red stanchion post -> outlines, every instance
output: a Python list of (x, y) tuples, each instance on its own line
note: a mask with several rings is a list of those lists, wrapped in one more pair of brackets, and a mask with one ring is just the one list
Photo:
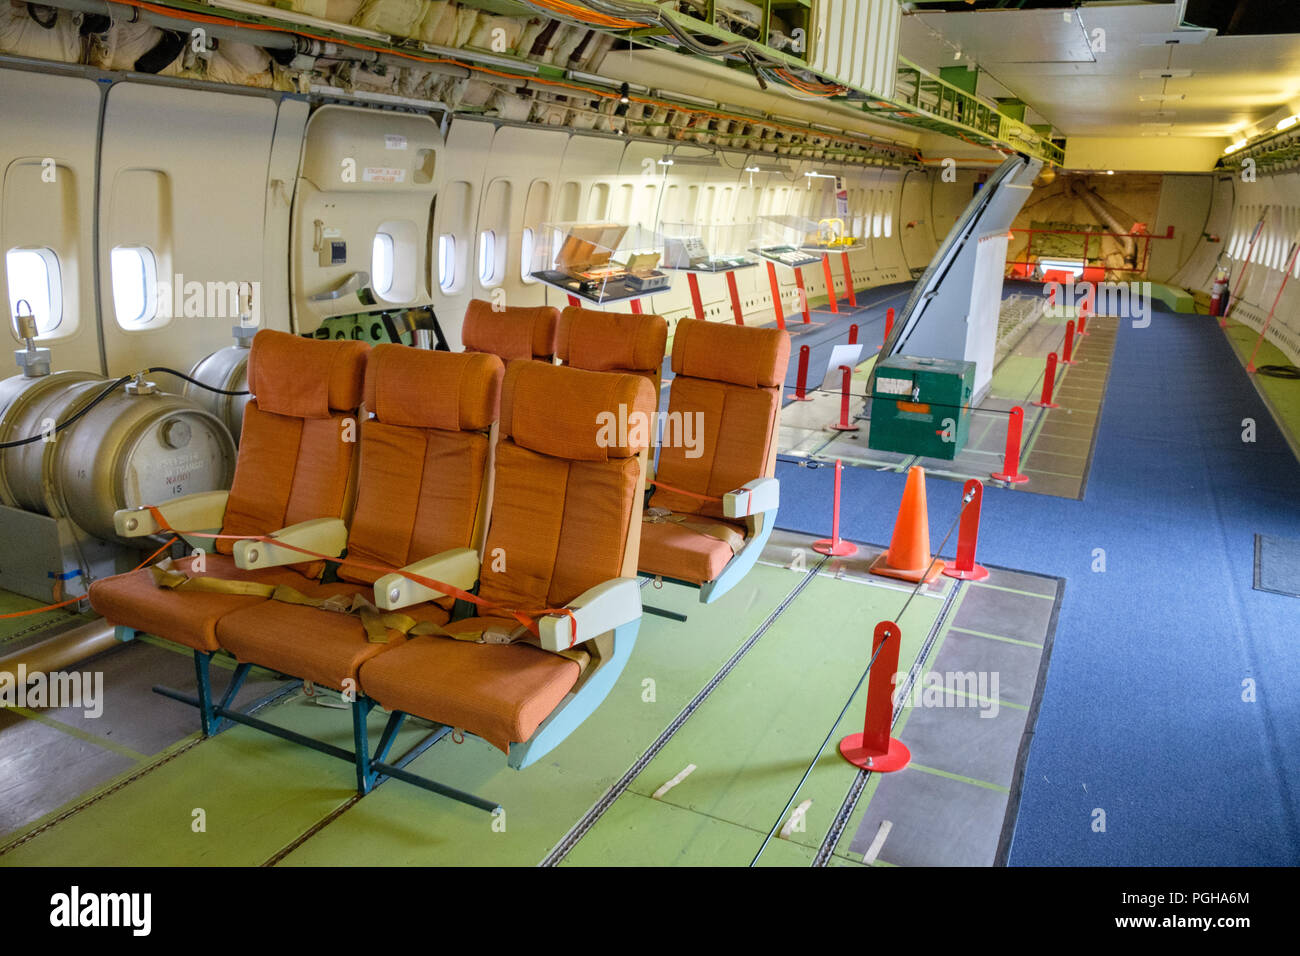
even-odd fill
[(894, 324), (895, 316), (895, 311), (893, 307), (887, 308), (885, 330), (881, 348), (883, 349), (884, 343), (888, 341)]
[(781, 299), (780, 287), (774, 263), (769, 260), (766, 264), (772, 296), (773, 308), (778, 328), (783, 331), (787, 329)]
[(848, 340), (848, 345), (853, 345), (858, 343), (859, 327), (856, 323), (850, 325)]
[(800, 296), (800, 304), (802, 311), (804, 324), (811, 324), (811, 310), (804, 279), (801, 267), (795, 267), (794, 272)]
[(850, 307), (856, 308), (857, 304), (851, 269), (849, 253), (846, 251), (842, 253), (842, 260), (844, 271), (848, 303)]
[(698, 276), (692, 272), (688, 274), (688, 283), (694, 314), (696, 319), (703, 321), (705, 320), (705, 314), (699, 285)]
[(829, 257), (829, 255), (823, 255), (823, 265), (829, 304), (829, 309), (832, 313), (839, 314), (837, 299)]
[(911, 752), (903, 743), (890, 735), (893, 718), (893, 690), (898, 666), (901, 631), (893, 621), (882, 621), (876, 626), (873, 637), (872, 653), (863, 733), (846, 736), (839, 745), (840, 754), (855, 767), (880, 773), (902, 770), (910, 763)]
[(1045, 368), (1043, 389), (1041, 399), (1032, 403), (1038, 407), (1051, 408), (1059, 408), (1060, 406), (1052, 401), (1053, 395), (1056, 369), (1058, 362), (1057, 353), (1053, 352), (1048, 355)]
[(630, 309), (633, 314), (643, 314), (643, 307), (640, 299), (634, 299), (630, 304)]
[(739, 326), (744, 326), (744, 322), (743, 311), (739, 294), (736, 277), (734, 272), (728, 272), (726, 273), (735, 324)]
[(823, 555), (836, 556), (847, 556), (857, 553), (858, 547), (852, 543), (841, 539), (839, 533), (842, 473), (842, 461), (837, 459), (835, 464), (832, 527), (831, 537), (827, 539), (821, 539), (813, 543), (813, 550)]
[(1027, 482), (1029, 478), (1019, 473), (1024, 411), (1019, 405), (1011, 410), (1008, 425), (1003, 471), (999, 473), (994, 473), (990, 476), (996, 480), (1015, 484)]
[(807, 378), (810, 356), (810, 346), (800, 346), (797, 383), (794, 399), (798, 401), (813, 401), (807, 394)]
[(1087, 301), (1081, 304), (1079, 311), (1079, 318), (1076, 330), (1076, 335), (1080, 337), (1085, 337), (1089, 334), (1086, 330), (1086, 326), (1089, 312)]
[(1074, 344), (1075, 330), (1075, 325), (1074, 320), (1068, 320), (1066, 324), (1066, 330), (1064, 339), (1062, 356), (1060, 360), (1061, 364), (1068, 365), (1074, 365), (1075, 363), (1072, 357)]
[(842, 373), (842, 389), (840, 418), (838, 422), (831, 425), (831, 429), (842, 432), (855, 431), (860, 430), (858, 425), (851, 423), (849, 419), (850, 397), (850, 391), (852, 368), (848, 366), (839, 366)]
[(964, 580), (984, 580), (990, 576), (987, 569), (975, 563), (982, 503), (983, 485), (978, 479), (970, 479), (965, 484), (963, 491), (963, 508), (961, 514), (956, 560), (948, 564), (941, 573), (947, 576)]

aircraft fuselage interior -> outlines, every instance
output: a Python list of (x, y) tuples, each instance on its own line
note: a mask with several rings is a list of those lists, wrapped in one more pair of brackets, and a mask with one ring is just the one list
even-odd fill
[[(13, 359), (0, 385), (0, 867), (241, 866), (1240, 867), (1300, 863), (1300, 119), (1300, 17), (1290, 6), (1240, 0), (1028, 0), (0, 0), (0, 288)], [(1249, 926), (1247, 899), (1182, 900), (1180, 883), (1157, 905), (1106, 891), (1089, 917), (1167, 916)], [(53, 926), (105, 925), (107, 909), (74, 887), (39, 907)]]

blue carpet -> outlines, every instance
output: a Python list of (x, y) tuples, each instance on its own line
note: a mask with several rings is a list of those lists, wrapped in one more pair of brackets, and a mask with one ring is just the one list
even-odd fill
[[(1256, 532), (1300, 538), (1300, 467), (1213, 318), (1155, 311), (1148, 329), (1121, 324), (1086, 498), (1078, 501), (986, 487), (979, 560), (1067, 578), (1036, 734), (1030, 751), (1010, 858), (1011, 865), (1236, 865), (1300, 863), (1300, 646), (1295, 599), (1252, 589)], [(888, 542), (903, 486), (902, 474), (845, 468), (842, 534), (858, 541)], [(820, 535), (829, 532), (833, 470), (781, 463), (781, 526)], [(930, 480), (931, 538), (935, 546), (958, 512), (959, 484)], [(1243, 442), (1243, 419), (1256, 421), (1256, 442)], [(1105, 571), (1094, 570), (1104, 550)]]

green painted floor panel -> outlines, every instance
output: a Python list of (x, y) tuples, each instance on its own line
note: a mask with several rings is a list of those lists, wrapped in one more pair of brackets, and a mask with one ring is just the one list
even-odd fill
[[(1283, 378), (1257, 373), (1250, 378), (1263, 394), (1280, 427), (1286, 434), (1294, 451), (1300, 458), (1300, 380)], [(1255, 347), (1259, 334), (1256, 330), (1234, 320), (1230, 320), (1226, 333), (1241, 362), (1245, 365)], [(1259, 346), (1255, 359), (1256, 366), (1292, 364), (1282, 351), (1266, 338)]]
[(731, 655), (808, 573), (760, 565), (738, 586), (713, 605), (700, 605), (697, 590), (671, 584), (642, 589), (644, 603), (689, 614), (686, 624), (645, 616), (631, 661), (605, 702), (571, 737), (538, 764), (519, 772), (509, 769), (503, 753), (473, 737), (458, 745), (445, 739), (412, 764), (413, 771), (497, 801), (505, 808), (504, 833), (488, 815), (399, 782), (389, 783), (354, 806), (283, 861), (293, 865), (328, 865), (342, 858), (359, 863), (529, 865), (538, 863), (586, 812), (617, 781)]
[[(762, 845), (767, 830), (761, 832), (636, 793), (622, 794), (597, 825), (604, 835), (600, 840), (588, 837), (579, 842), (562, 864), (566, 866), (747, 866)], [(808, 867), (813, 860), (815, 850), (775, 837), (763, 853), (758, 865)]]
[[(647, 797), (691, 763), (698, 768), (659, 801), (766, 834), (796, 787), (870, 658), (871, 630), (877, 620), (895, 617), (906, 595), (878, 587), (819, 575), (678, 733), (634, 781), (630, 791)], [(855, 770), (839, 758), (832, 745), (794, 804), (809, 798), (815, 800), (807, 815), (807, 832), (795, 836), (815, 850), (828, 830)], [(909, 607), (904, 621), (900, 668), (908, 667), (928, 634), (942, 603), (931, 597), (918, 597)], [(609, 840), (613, 835), (602, 818), (582, 842)], [(619, 850), (631, 862), (650, 862), (641, 856), (647, 847), (628, 846)], [(851, 723), (861, 721), (861, 707)], [(727, 859), (718, 864), (747, 862)]]

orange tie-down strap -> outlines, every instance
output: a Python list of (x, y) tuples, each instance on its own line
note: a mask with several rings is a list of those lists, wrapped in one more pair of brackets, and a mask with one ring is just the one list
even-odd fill
[[(698, 521), (698, 515), (683, 515), (675, 513), (666, 508), (655, 506), (646, 508), (643, 514), (643, 521), (650, 524), (665, 523), (674, 523), (703, 535), (722, 541), (731, 549), (733, 556), (739, 553), (744, 547), (745, 537), (730, 526), (715, 522)], [(657, 481), (651, 482), (656, 488), (704, 501), (722, 502), (723, 498), (691, 492)]]
[[(517, 620), (533, 637), (540, 637), (537, 619), (549, 615), (565, 615), (572, 623), (569, 648), (573, 647), (576, 640), (577, 622), (572, 610), (565, 608), (547, 608), (535, 610), (523, 610), (507, 608), (449, 584), (407, 570), (349, 560), (348, 565), (385, 575), (395, 573), (425, 587), (471, 604), (482, 610), (494, 611)], [(274, 545), (303, 555), (310, 558), (338, 562), (340, 557), (320, 553), (285, 542), (268, 535), (233, 535), (180, 531), (171, 527), (156, 506), (146, 506), (161, 529), (180, 536), (219, 540), (250, 540)]]

